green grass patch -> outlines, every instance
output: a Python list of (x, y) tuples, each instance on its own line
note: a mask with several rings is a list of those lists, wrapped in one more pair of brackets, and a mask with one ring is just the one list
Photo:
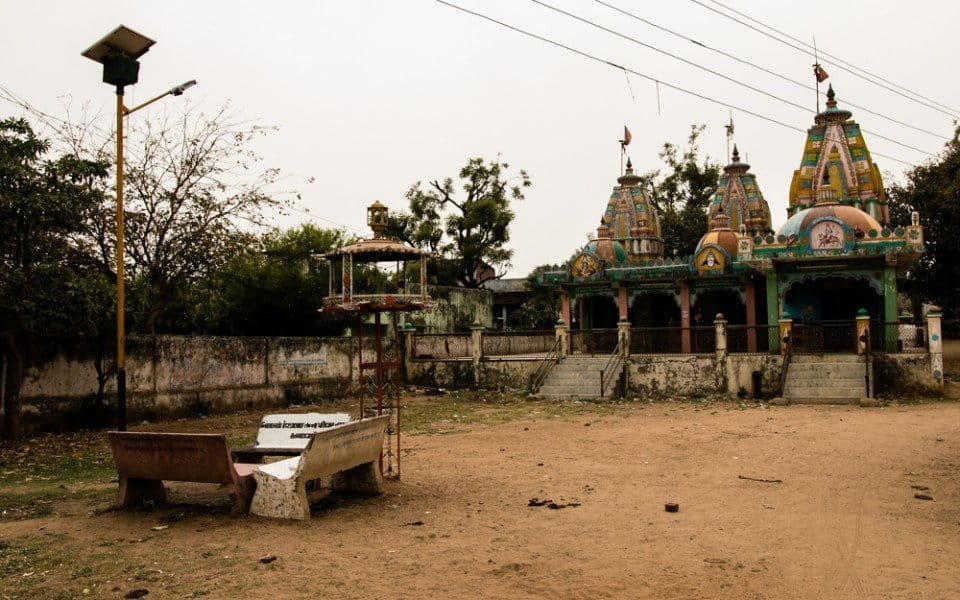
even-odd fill
[(55, 511), (57, 504), (66, 500), (106, 500), (110, 498), (117, 492), (113, 488), (84, 488), (73, 490), (50, 486), (38, 487), (40, 488), (0, 492), (0, 520), (18, 520), (43, 517), (51, 514)]

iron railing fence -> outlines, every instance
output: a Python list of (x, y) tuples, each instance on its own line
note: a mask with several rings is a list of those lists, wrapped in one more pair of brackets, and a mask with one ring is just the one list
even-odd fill
[(920, 321), (888, 321), (870, 320), (870, 334), (871, 350), (876, 353), (893, 352), (926, 352), (928, 347), (926, 322)]
[(570, 352), (577, 354), (599, 354), (608, 355), (615, 349), (618, 343), (618, 334), (617, 329), (593, 329), (589, 330), (577, 330), (569, 332), (570, 340)]
[(505, 356), (548, 353), (555, 343), (557, 338), (555, 330), (527, 330), (525, 331), (484, 331), (482, 338), (482, 351), (484, 356)]
[(463, 334), (418, 334), (413, 335), (412, 346), (412, 358), (434, 358), (438, 359), (451, 358), (462, 358), (471, 356), (471, 334), (467, 333)]
[(857, 351), (856, 330), (855, 321), (842, 321), (798, 322), (792, 323), (793, 354), (853, 353)]
[(648, 327), (630, 328), (630, 354), (680, 354), (685, 352), (685, 340), (688, 340), (689, 348), (688, 353), (710, 353), (716, 350), (716, 330), (714, 325), (687, 327)]
[[(778, 334), (778, 325), (751, 325), (736, 324), (727, 326), (727, 349), (729, 353), (779, 353), (779, 346), (776, 342)], [(773, 342), (771, 348), (771, 337)]]

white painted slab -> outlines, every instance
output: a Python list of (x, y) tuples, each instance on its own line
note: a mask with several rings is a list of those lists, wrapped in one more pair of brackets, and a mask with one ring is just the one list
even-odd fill
[(347, 423), (351, 421), (350, 415), (345, 413), (303, 413), (301, 414), (277, 414), (264, 416), (259, 429), (255, 446), (257, 448), (277, 448), (304, 449), (316, 432)]

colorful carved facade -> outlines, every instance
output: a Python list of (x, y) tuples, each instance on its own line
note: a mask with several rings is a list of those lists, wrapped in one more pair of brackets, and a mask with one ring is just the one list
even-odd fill
[(736, 144), (732, 156), (732, 162), (725, 166), (718, 182), (717, 188), (708, 209), (708, 227), (712, 229), (714, 220), (718, 214), (725, 214), (730, 228), (739, 232), (742, 224), (750, 235), (763, 235), (772, 231), (770, 209), (759, 188), (755, 174), (749, 173), (750, 165), (741, 161)]
[(817, 202), (819, 190), (830, 189), (840, 204), (853, 206), (865, 211), (882, 225), (889, 224), (889, 213), (881, 175), (866, 145), (859, 124), (852, 120), (850, 111), (838, 109), (833, 86), (828, 89), (826, 109), (816, 115), (814, 126), (808, 130), (801, 165), (794, 173), (790, 189), (788, 214), (792, 216), (799, 210), (813, 206)]
[[(747, 338), (751, 352), (764, 346), (773, 351), (777, 339), (774, 326), (785, 317), (810, 324), (838, 320), (852, 322), (857, 314), (867, 314), (879, 324), (898, 321), (898, 281), (923, 253), (924, 236), (916, 214), (909, 225), (891, 226), (882, 181), (851, 112), (839, 109), (831, 87), (826, 109), (816, 115), (814, 126), (808, 130), (803, 161), (789, 189), (788, 220), (773, 234), (769, 209), (753, 175), (735, 147), (731, 163), (724, 168), (708, 210), (708, 227), (691, 257), (665, 257), (657, 210), (629, 162), (609, 199), (595, 239), (578, 251), (562, 268), (539, 271), (538, 281), (560, 287), (564, 297), (562, 320), (583, 331), (628, 322), (633, 326), (679, 326), (683, 331), (683, 351), (696, 351), (696, 327), (710, 322), (720, 312), (731, 324), (740, 324), (753, 331)], [(757, 327), (770, 326), (769, 336), (756, 334)]]
[[(663, 242), (658, 214), (645, 189), (640, 185), (641, 177), (635, 174), (631, 162), (628, 160), (625, 174), (618, 178), (618, 185), (614, 187), (601, 220), (601, 230), (626, 251), (627, 260), (635, 263), (663, 256)], [(598, 241), (602, 233), (598, 231)]]

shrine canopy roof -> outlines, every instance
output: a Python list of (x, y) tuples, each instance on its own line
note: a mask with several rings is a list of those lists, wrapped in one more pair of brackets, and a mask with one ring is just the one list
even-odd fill
[(354, 263), (365, 263), (402, 261), (419, 259), (421, 256), (430, 257), (434, 256), (430, 251), (410, 246), (400, 241), (386, 238), (376, 238), (372, 239), (366, 239), (335, 249), (321, 256), (329, 260), (341, 258), (346, 255), (351, 255)]

